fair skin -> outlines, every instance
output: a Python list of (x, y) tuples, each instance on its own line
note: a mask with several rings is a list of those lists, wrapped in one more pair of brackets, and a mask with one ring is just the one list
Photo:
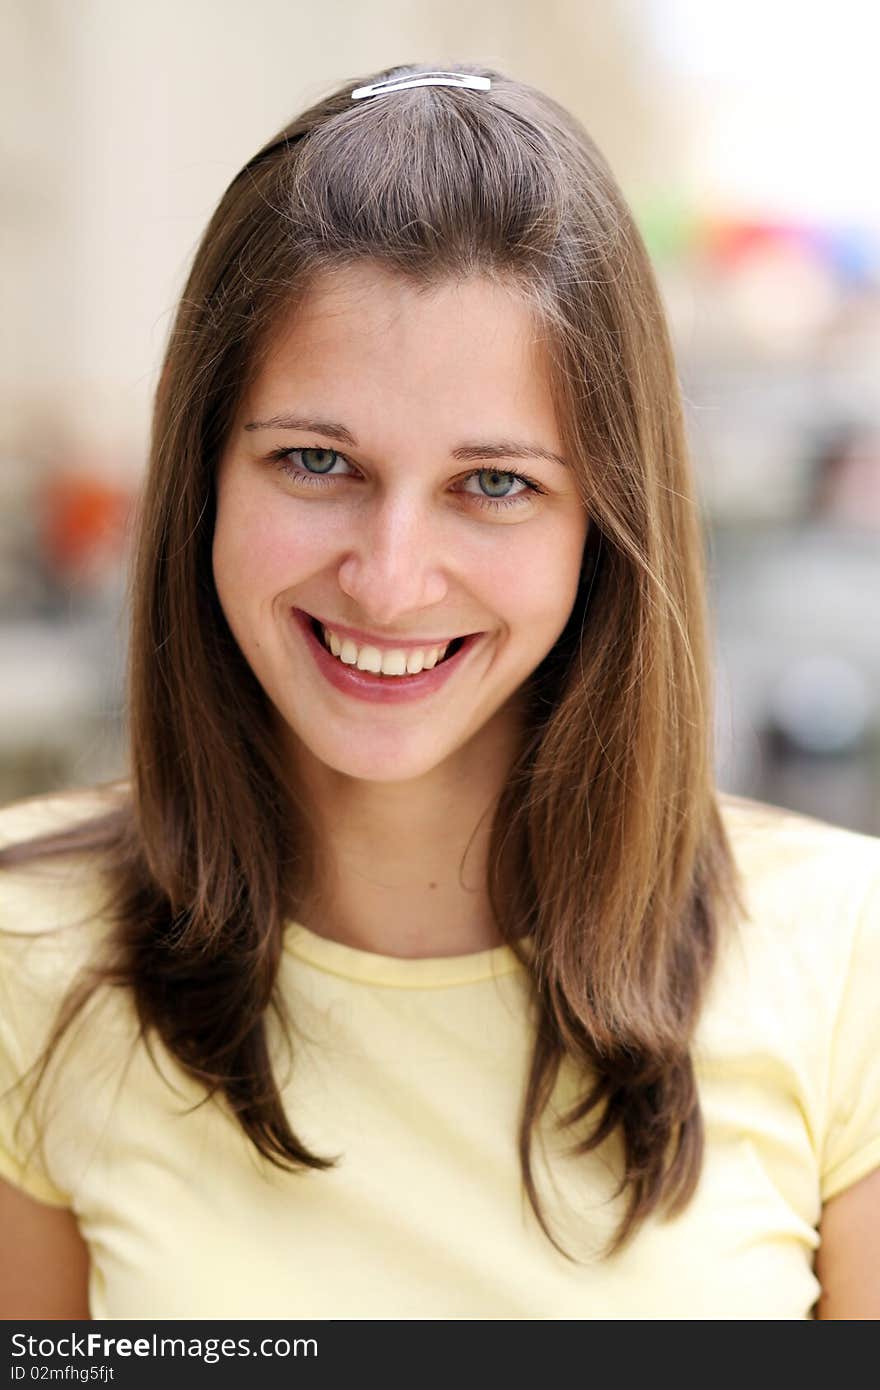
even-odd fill
[[(321, 280), (285, 323), (239, 411), (220, 465), (213, 560), (216, 586), (230, 629), (276, 710), (280, 730), (327, 856), (321, 883), (302, 920), (316, 932), (383, 955), (434, 956), (465, 954), (500, 942), (485, 888), (490, 817), (514, 756), (522, 720), (518, 691), (561, 635), (575, 600), (588, 522), (572, 469), (566, 466), (544, 358), (529, 313), (517, 295), (482, 278), (440, 285), (423, 294), (381, 269), (360, 265)], [(308, 614), (336, 633), (364, 637), (352, 646), (400, 657), (469, 637), (442, 686), (389, 702), (332, 683), (352, 668), (330, 654), (291, 615)], [(361, 684), (397, 688), (425, 679), (367, 673)], [(354, 442), (341, 442), (327, 422), (343, 427)], [(516, 458), (512, 446), (528, 446), (533, 456)]]
[[(360, 273), (337, 280), (284, 328), (240, 412), (221, 465), (214, 561), (218, 591), (233, 632), (277, 712), (279, 731), (333, 852), (307, 925), (358, 948), (404, 956), (460, 954), (498, 943), (485, 891), (488, 820), (515, 748), (521, 716), (516, 692), (561, 632), (573, 601), (587, 523), (568, 469), (551, 459), (465, 461), (451, 452), (464, 442), (510, 439), (561, 452), (545, 374), (523, 307), (486, 282), (472, 282), (422, 297), (381, 275)], [(71, 1212), (44, 1206), (0, 1179), (0, 1317), (61, 1319), (88, 1318), (88, 1253)], [(479, 634), (444, 684), (396, 704), (358, 698), (326, 679), (304, 630), (291, 624), (291, 609), (394, 641)], [(816, 1316), (829, 1319), (880, 1318), (880, 1170), (827, 1203), (822, 1214), (817, 1272), (824, 1288)], [(345, 424), (359, 444), (331, 452), (337, 440), (287, 426), (245, 427), (300, 411)], [(526, 473), (542, 490), (505, 510), (481, 506), (482, 491), (520, 495), (500, 469)], [(270, 454), (298, 447), (328, 478), (327, 484), (296, 482)], [(487, 465), (496, 475), (473, 476)]]

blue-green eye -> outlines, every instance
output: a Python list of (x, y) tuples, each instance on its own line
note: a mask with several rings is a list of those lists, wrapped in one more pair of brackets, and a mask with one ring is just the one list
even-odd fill
[(351, 467), (344, 455), (335, 450), (316, 446), (276, 450), (269, 457), (287, 477), (302, 484), (323, 485), (352, 475)]
[[(303, 466), (309, 473), (322, 474), (330, 472), (338, 455), (336, 451), (317, 447), (297, 449), (295, 452), (299, 454)], [(317, 462), (310, 461), (308, 455), (316, 455), (320, 457)]]
[(520, 474), (505, 470), (488, 468), (474, 471), (465, 478), (460, 490), (471, 497), (476, 505), (496, 512), (520, 504), (525, 504), (542, 493), (541, 487), (532, 480)]
[(488, 497), (505, 497), (511, 490), (517, 481), (517, 474), (491, 469), (485, 469), (479, 471), (476, 475), (481, 488)]

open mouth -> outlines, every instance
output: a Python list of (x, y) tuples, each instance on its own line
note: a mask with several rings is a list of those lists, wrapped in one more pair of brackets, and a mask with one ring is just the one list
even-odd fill
[(315, 638), (329, 654), (343, 665), (390, 682), (399, 681), (444, 664), (457, 654), (468, 639), (463, 635), (440, 645), (406, 649), (381, 648), (368, 644), (357, 644), (349, 637), (336, 633), (309, 615), (305, 615)]

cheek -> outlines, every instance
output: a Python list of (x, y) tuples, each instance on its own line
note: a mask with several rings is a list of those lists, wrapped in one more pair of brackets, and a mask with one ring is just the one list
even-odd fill
[(576, 598), (587, 523), (578, 523), (566, 528), (548, 527), (537, 533), (524, 526), (520, 537), (505, 536), (506, 544), (482, 558), (477, 568), (480, 591), (511, 627), (520, 630), (532, 627), (536, 641), (556, 638), (564, 627)]
[(219, 501), (213, 544), (213, 568), (216, 587), (224, 609), (236, 611), (262, 609), (281, 592), (297, 583), (329, 560), (328, 538), (323, 528), (305, 524), (288, 504), (260, 505), (244, 501), (239, 505), (233, 494)]

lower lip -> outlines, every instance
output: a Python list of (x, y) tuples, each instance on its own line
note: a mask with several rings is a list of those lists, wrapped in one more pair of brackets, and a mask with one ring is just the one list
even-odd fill
[(398, 677), (376, 675), (345, 664), (331, 654), (313, 631), (311, 619), (294, 608), (292, 615), (299, 630), (303, 633), (320, 671), (336, 689), (357, 699), (375, 703), (403, 703), (428, 696), (439, 690), (452, 676), (482, 634), (476, 634), (466, 637), (458, 651), (450, 658), (431, 669), (417, 674)]

